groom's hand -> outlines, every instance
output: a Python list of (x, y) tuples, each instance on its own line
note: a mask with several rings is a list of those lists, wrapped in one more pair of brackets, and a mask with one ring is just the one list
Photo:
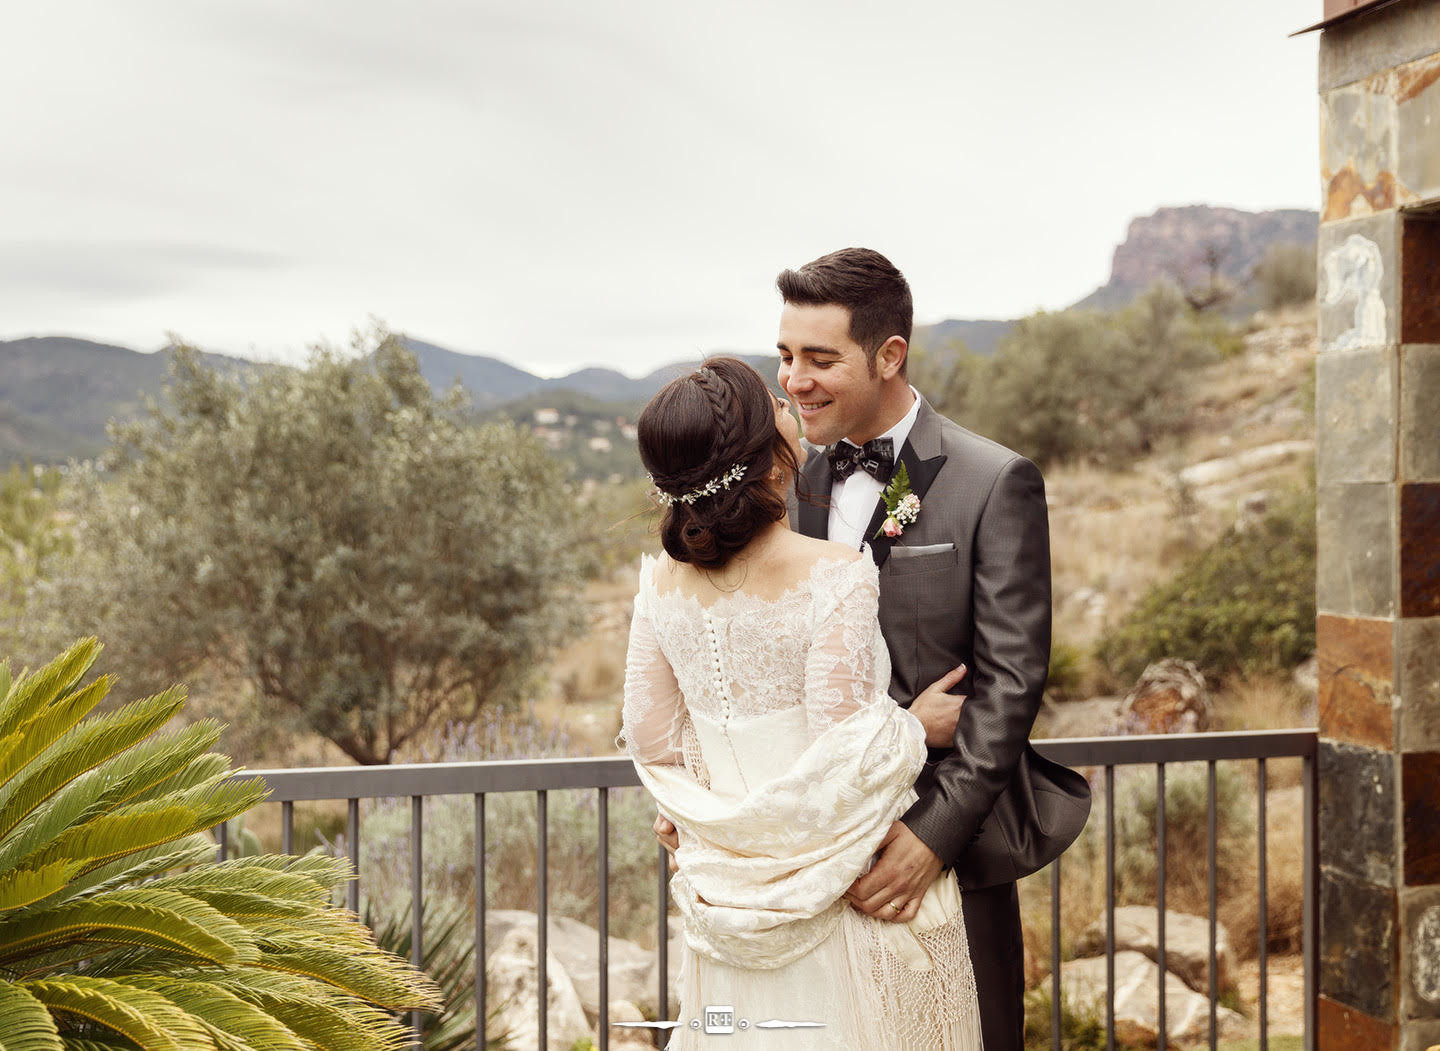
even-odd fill
[(662, 815), (657, 814), (657, 818), (652, 827), (656, 837), (669, 854), (669, 868), (672, 873), (678, 871), (678, 865), (675, 859), (675, 852), (679, 846), (678, 833), (674, 825)]
[(928, 687), (914, 699), (909, 708), (910, 713), (918, 718), (925, 730), (927, 746), (935, 748), (949, 748), (954, 746), (954, 732), (961, 706), (965, 699), (964, 695), (953, 695), (947, 692), (957, 686), (967, 673), (966, 665), (961, 664)]
[[(872, 869), (854, 882), (844, 896), (859, 910), (874, 917), (894, 922), (905, 922), (915, 917), (925, 893), (939, 875), (943, 867), (940, 858), (904, 824), (897, 820), (881, 843), (881, 853)], [(903, 905), (898, 911), (891, 907), (892, 903)]]

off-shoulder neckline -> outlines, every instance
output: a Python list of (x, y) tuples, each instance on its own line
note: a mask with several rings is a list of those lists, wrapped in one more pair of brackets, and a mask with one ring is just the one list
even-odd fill
[(850, 566), (868, 567), (870, 574), (877, 574), (878, 570), (866, 544), (861, 549), (861, 557), (856, 559), (834, 556), (823, 556), (813, 561), (807, 574), (790, 585), (773, 598), (755, 596), (742, 590), (718, 595), (713, 601), (704, 602), (697, 596), (687, 594), (675, 588), (662, 592), (656, 587), (653, 574), (659, 559), (649, 554), (642, 555), (641, 576), (641, 591), (648, 591), (650, 598), (666, 602), (679, 602), (709, 613), (714, 613), (735, 606), (772, 606), (781, 604), (797, 593), (811, 589), (823, 570), (830, 572), (829, 567), (836, 567), (835, 572), (840, 575)]

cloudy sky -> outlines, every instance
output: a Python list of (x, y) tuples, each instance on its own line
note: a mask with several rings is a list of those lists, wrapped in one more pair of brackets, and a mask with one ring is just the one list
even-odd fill
[(0, 339), (61, 333), (154, 350), (170, 331), (213, 350), (269, 359), (298, 358), (314, 340), (342, 341), (373, 317), (416, 337), (553, 375), (595, 363), (633, 373), (714, 349), (761, 350), (774, 344), (776, 271), (849, 243), (886, 252), (913, 282), (919, 319), (1010, 316), (1068, 305), (1102, 283), (1129, 220), (1165, 204), (1212, 203), (1251, 209), (1317, 205), (1316, 38), (1285, 35), (1320, 18), (1321, 0), (935, 2), (550, 0), (56, 0), (0, 10)]

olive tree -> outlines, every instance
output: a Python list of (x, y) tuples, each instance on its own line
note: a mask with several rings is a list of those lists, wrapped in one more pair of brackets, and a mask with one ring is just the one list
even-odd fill
[(530, 437), (505, 421), (473, 425), (462, 390), (438, 399), (397, 337), (381, 333), (358, 339), (355, 355), (316, 347), (306, 368), (273, 367), (246, 375), (212, 371), (191, 348), (175, 346), (165, 401), (140, 422), (113, 428), (104, 474), (82, 479), (76, 557), (48, 588), (56, 631), (103, 630), (130, 659), (128, 670), (147, 685), (218, 664), (248, 678), (265, 707), (327, 738), (360, 764), (387, 763), (397, 748), (439, 718), (473, 718), (482, 705), (513, 699), (575, 625), (580, 559), (575, 542), (575, 500), (563, 468)]
[(1037, 313), (1021, 320), (987, 361), (961, 355), (955, 373), (943, 386), (957, 395), (941, 401), (944, 409), (969, 426), (1044, 464), (1079, 459), (1121, 465), (1150, 450), (1158, 438), (1181, 429), (1189, 417), (1187, 374), (1198, 366), (1217, 359), (1217, 342), (1223, 334), (1212, 320), (1194, 314), (1174, 285), (1158, 284), (1125, 309), (1114, 314), (1079, 310)]

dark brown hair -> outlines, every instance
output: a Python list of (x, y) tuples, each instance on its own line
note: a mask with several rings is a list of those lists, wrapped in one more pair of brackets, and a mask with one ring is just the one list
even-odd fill
[(786, 515), (786, 497), (770, 480), (770, 472), (777, 463), (793, 476), (799, 474), (795, 454), (776, 424), (775, 401), (761, 376), (749, 365), (730, 357), (708, 359), (704, 366), (667, 384), (646, 406), (637, 421), (640, 458), (659, 491), (675, 499), (723, 477), (737, 465), (744, 469), (737, 481), (688, 503), (677, 499), (666, 509), (660, 531), (663, 548), (673, 559), (705, 569), (721, 569), (763, 529)]
[(902, 273), (879, 252), (862, 248), (846, 248), (824, 255), (794, 270), (787, 269), (778, 276), (776, 284), (785, 302), (804, 305), (838, 304), (850, 310), (849, 337), (866, 351), (872, 377), (879, 348), (893, 335), (910, 341), (913, 321), (913, 305), (910, 289)]

